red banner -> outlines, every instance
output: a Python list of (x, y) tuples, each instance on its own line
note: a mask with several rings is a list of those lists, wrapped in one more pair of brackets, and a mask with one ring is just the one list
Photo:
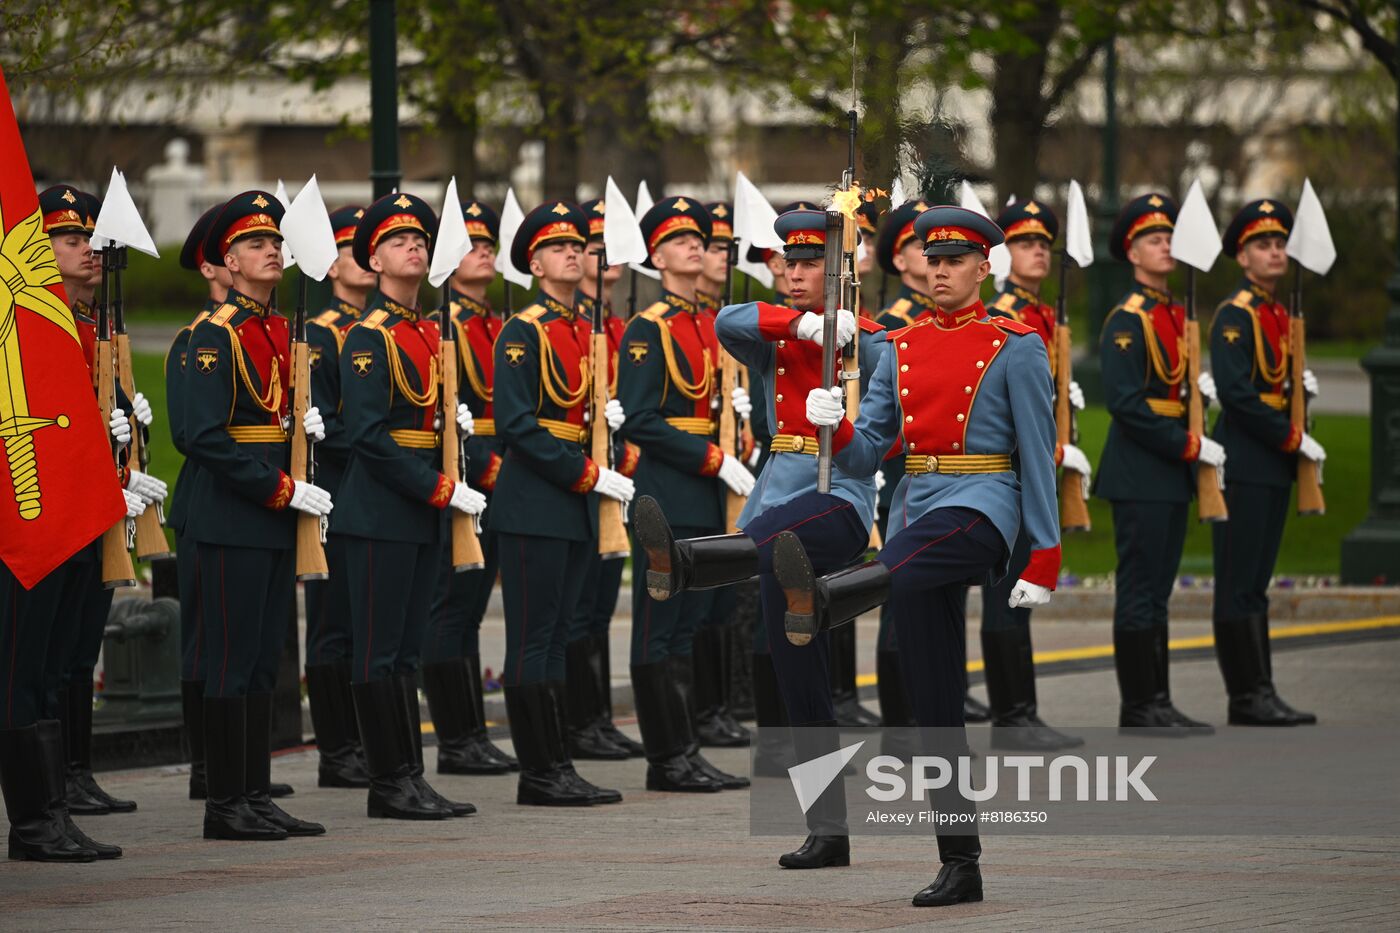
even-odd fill
[(24, 587), (29, 588), (123, 517), (125, 508), (106, 427), (100, 423), (98, 404), (48, 236), (43, 233), (36, 190), (4, 77), (0, 70), (0, 443), (0, 558)]

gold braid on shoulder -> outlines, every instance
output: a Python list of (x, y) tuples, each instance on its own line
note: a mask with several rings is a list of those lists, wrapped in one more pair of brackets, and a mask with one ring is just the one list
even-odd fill
[(540, 343), (540, 383), (543, 394), (559, 407), (569, 409), (576, 407), (588, 396), (590, 387), (589, 372), (589, 362), (586, 356), (580, 360), (580, 386), (576, 392), (568, 389), (568, 380), (558, 372), (554, 354), (544, 326), (537, 320), (530, 321), (537, 332)]
[(1178, 385), (1182, 380), (1186, 371), (1187, 357), (1184, 338), (1178, 336), (1178, 355), (1177, 366), (1168, 370), (1155, 329), (1148, 313), (1139, 309), (1128, 308), (1127, 310), (1136, 315), (1141, 322), (1144, 332), (1144, 339), (1152, 366), (1158, 378), (1168, 386)]
[(677, 362), (671, 334), (662, 320), (655, 320), (670, 379), (682, 396), (692, 401), (698, 401), (706, 398), (710, 395), (714, 380), (714, 370), (709, 349), (703, 351), (702, 375), (698, 381), (688, 382), (682, 375)]
[(469, 343), (465, 327), (462, 323), (454, 320), (453, 325), (456, 330), (456, 341), (460, 358), (469, 384), (473, 392), (485, 402), (489, 403), (493, 401), (493, 388), (487, 385), (484, 376), (479, 369)]
[(239, 337), (233, 325), (224, 322), (223, 327), (228, 332), (232, 345), (231, 350), (237, 370), (247, 391), (259, 409), (272, 415), (279, 412), (282, 395), (279, 367), (272, 365), (268, 391), (262, 395), (255, 386), (249, 373)]
[(1255, 364), (1259, 372), (1269, 384), (1275, 384), (1283, 382), (1288, 371), (1289, 359), (1288, 333), (1281, 334), (1279, 360), (1276, 366), (1269, 366), (1265, 353), (1265, 340), (1262, 334), (1260, 319), (1256, 310), (1252, 307), (1248, 309), (1251, 318), (1255, 355)]
[(429, 408), (437, 403), (439, 391), (439, 376), (436, 356), (430, 357), (430, 367), (427, 389), (421, 392), (414, 391), (406, 376), (395, 339), (389, 328), (379, 328), (385, 339), (389, 367), (395, 387), (414, 407)]

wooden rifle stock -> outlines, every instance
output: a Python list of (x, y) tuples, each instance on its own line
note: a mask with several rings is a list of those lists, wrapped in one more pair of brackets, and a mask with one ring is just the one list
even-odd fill
[[(1069, 387), (1072, 377), (1071, 346), (1071, 330), (1067, 322), (1061, 321), (1056, 324), (1052, 349), (1056, 364), (1056, 386), (1055, 415), (1057, 443), (1061, 448), (1074, 442), (1073, 420), (1074, 416), (1069, 396)], [(1066, 468), (1060, 474), (1060, 515), (1062, 531), (1090, 531), (1091, 520), (1084, 494), (1083, 473)]]
[[(1198, 321), (1192, 313), (1185, 322), (1185, 335), (1188, 357), (1186, 379), (1189, 383), (1188, 416), (1188, 431), (1199, 438), (1205, 438), (1204, 403), (1199, 387), (1201, 356), (1201, 340)], [(1199, 463), (1196, 476), (1197, 487), (1198, 519), (1203, 522), (1219, 522), (1228, 520), (1228, 511), (1221, 488), (1219, 468)]]
[[(306, 279), (304, 272), (300, 277), (299, 298), (290, 338), (292, 392), (292, 423), (290, 476), (296, 482), (314, 482), (314, 456), (312, 442), (305, 431), (304, 417), (311, 405), (309, 348), (306, 342), (305, 323)], [(296, 579), (304, 581), (329, 579), (329, 571), (324, 549), (322, 527), (323, 517), (298, 510), (296, 530)]]
[[(611, 431), (604, 414), (608, 399), (610, 359), (605, 316), (604, 275), (606, 268), (606, 255), (600, 251), (598, 255), (598, 286), (592, 322), (590, 377), (591, 381), (591, 458), (597, 466), (613, 467)], [(631, 548), (623, 518), (622, 503), (610, 497), (599, 495), (599, 553), (605, 560), (623, 557), (630, 553)]]
[[(1307, 403), (1303, 374), (1306, 367), (1305, 336), (1305, 324), (1301, 304), (1301, 269), (1295, 271), (1294, 293), (1290, 318), (1289, 341), (1291, 352), (1291, 374), (1290, 420), (1301, 434), (1307, 431)], [(1297, 458), (1297, 510), (1300, 515), (1324, 514), (1326, 506), (1322, 488), (1322, 481), (1318, 463), (1299, 454)]]
[[(442, 383), (440, 388), (442, 428), (442, 473), (455, 481), (465, 481), (465, 466), (462, 455), (462, 445), (456, 418), (456, 405), (459, 398), (459, 360), (456, 339), (456, 324), (451, 313), (451, 305), (445, 294), (444, 306), (440, 319), (439, 369)], [(449, 521), (451, 556), (454, 573), (484, 568), (484, 556), (476, 528), (475, 517), (449, 506), (450, 512)]]
[[(109, 272), (112, 260), (110, 248), (102, 254), (103, 270), (101, 303), (98, 310), (98, 339), (96, 349), (97, 358), (95, 385), (103, 429), (108, 431), (115, 406), (115, 391), (116, 377), (108, 299)], [(135, 572), (130, 553), (132, 530), (131, 520), (123, 516), (102, 536), (102, 582), (106, 589), (136, 585)], [(113, 448), (114, 467), (120, 467), (120, 452)]]

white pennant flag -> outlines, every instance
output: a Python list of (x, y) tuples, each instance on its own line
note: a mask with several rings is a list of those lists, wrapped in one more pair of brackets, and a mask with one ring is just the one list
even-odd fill
[(1192, 184), (1178, 212), (1171, 238), (1171, 254), (1174, 259), (1185, 263), (1202, 272), (1209, 272), (1222, 249), (1222, 240), (1198, 178)]
[(442, 285), (455, 271), (463, 258), (472, 250), (471, 237), (467, 234), (455, 177), (451, 176), (446, 189), (443, 206), (439, 216), (439, 227), (433, 243), (433, 249), (428, 278), (431, 285), (436, 288)]
[(496, 268), (508, 282), (526, 289), (530, 288), (533, 280), (531, 274), (519, 272), (511, 261), (512, 243), (524, 219), (524, 215), (512, 187), (507, 193), (501, 214), (499, 242), (500, 246), (496, 261)]
[(755, 279), (766, 288), (771, 288), (775, 280), (764, 262), (750, 262), (747, 257), (749, 248), (780, 250), (785, 245), (774, 229), (777, 213), (761, 192), (742, 172), (737, 172), (734, 202), (734, 236), (739, 242), (738, 258), (736, 269)]
[[(1001, 288), (1010, 271), (1011, 264), (1009, 251), (1003, 243), (991, 248), (988, 256), (991, 266), (991, 273), (995, 277), (997, 288)], [(990, 216), (970, 183), (964, 178), (960, 192), (960, 207), (978, 213), (990, 220)]]
[(637, 218), (610, 174), (608, 175), (605, 187), (604, 240), (607, 262), (611, 265), (620, 265), (640, 262), (646, 259), (648, 255), (644, 239)]
[[(634, 215), (638, 223), (655, 202), (649, 190), (647, 183), (644, 178), (639, 184)], [(629, 262), (630, 269), (656, 280), (661, 280), (659, 271), (645, 267), (640, 263), (649, 256), (649, 252), (640, 259)]]
[[(274, 194), (283, 207), (284, 211), (290, 206), (290, 199), (283, 181), (279, 177)], [(289, 243), (284, 239), (282, 250), (283, 264), (284, 270), (289, 269), (297, 264), (297, 260), (291, 249)]]
[(1325, 275), (1336, 261), (1337, 254), (1324, 210), (1309, 179), (1305, 179), (1304, 188), (1295, 214), (1293, 227), (1287, 242), (1286, 253), (1305, 268), (1318, 275)]
[(892, 212), (902, 205), (908, 199), (905, 193), (902, 178), (896, 177), (892, 183), (889, 197), (891, 202), (890, 211)]
[(316, 281), (322, 281), (338, 257), (338, 248), (325, 204), (314, 174), (287, 208), (280, 226), (284, 240), (284, 246), (289, 248), (297, 258), (303, 274)]
[(1093, 263), (1094, 255), (1089, 217), (1082, 188), (1076, 180), (1070, 180), (1067, 202), (1066, 235), (1066, 253), (1082, 268), (1086, 268)]
[(157, 258), (159, 254), (151, 237), (129, 192), (124, 176), (114, 167), (107, 191), (95, 223), (93, 239), (128, 247)]

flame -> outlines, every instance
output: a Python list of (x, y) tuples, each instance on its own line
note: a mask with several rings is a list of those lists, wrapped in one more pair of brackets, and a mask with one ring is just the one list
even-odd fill
[(857, 184), (853, 183), (849, 189), (835, 191), (832, 196), (831, 207), (839, 212), (848, 219), (854, 220), (856, 212), (861, 203), (861, 187)]

